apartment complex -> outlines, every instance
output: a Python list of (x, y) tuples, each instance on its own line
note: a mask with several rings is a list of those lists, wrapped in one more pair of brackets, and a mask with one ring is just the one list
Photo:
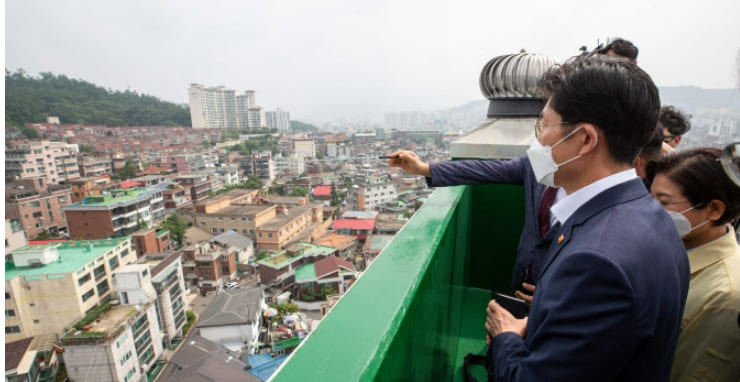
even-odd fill
[(109, 175), (113, 173), (113, 167), (111, 158), (98, 156), (80, 156), (77, 161), (81, 178), (82, 177), (100, 177), (105, 175)]
[(6, 341), (48, 333), (61, 333), (64, 328), (83, 316), (91, 309), (110, 299), (111, 283), (111, 275), (114, 270), (125, 264), (132, 263), (137, 259), (129, 238), (87, 241), (73, 241), (40, 245), (25, 246), (14, 250), (5, 266), (5, 323)]
[(125, 236), (145, 227), (151, 227), (153, 219), (161, 217), (164, 213), (163, 187), (157, 187), (152, 189), (140, 188), (134, 188), (123, 190), (114, 190), (105, 195), (88, 197), (81, 202), (64, 206), (63, 210), (69, 223), (69, 233), (72, 238), (89, 239), (96, 239), (114, 236)]
[(5, 172), (7, 181), (31, 178), (44, 178), (44, 185), (63, 183), (80, 177), (76, 156), (79, 151), (78, 145), (61, 142), (41, 141), (32, 141), (12, 145), (6, 148), (5, 157)]
[(180, 256), (174, 253), (149, 254), (138, 259), (137, 263), (123, 266), (113, 273), (113, 288), (116, 298), (90, 312), (83, 320), (68, 328), (61, 339), (65, 352), (65, 359), (69, 375), (76, 380), (138, 381), (147, 378), (152, 378), (156, 372), (155, 363), (164, 357), (164, 349), (172, 349), (177, 340), (182, 340), (188, 306)]
[(323, 211), (321, 204), (307, 204), (304, 197), (276, 197), (266, 200), (260, 197), (257, 190), (233, 190), (196, 205), (192, 213), (192, 220), (195, 226), (203, 230), (216, 234), (232, 230), (255, 241), (259, 248), (270, 250), (280, 250), (290, 243), (302, 240), (309, 240), (322, 234)]
[(62, 208), (72, 202), (72, 194), (70, 185), (54, 185), (40, 186), (40, 178), (33, 180), (29, 179), (17, 182), (7, 183), (5, 189), (5, 200), (6, 216), (10, 221), (11, 227), (23, 229), (28, 239), (33, 239), (42, 234), (47, 233), (53, 236), (67, 232), (67, 225)]
[(255, 130), (265, 126), (265, 118), (263, 109), (256, 105), (256, 91), (247, 89), (244, 94), (236, 95), (236, 91), (221, 86), (208, 88), (201, 84), (192, 84), (188, 90), (192, 125), (193, 129), (208, 129), (212, 128), (231, 129), (246, 129)]

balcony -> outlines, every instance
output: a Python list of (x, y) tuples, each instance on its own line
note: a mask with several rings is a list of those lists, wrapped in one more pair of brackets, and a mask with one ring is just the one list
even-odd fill
[[(438, 189), (392, 241), (372, 265), (273, 378), (274, 382), (300, 380), (310, 376), (310, 380), (333, 381), (360, 380), (464, 380), (462, 366), (466, 353), (485, 354), (485, 308), (493, 290), (508, 291), (519, 237), (523, 223), (523, 187), (504, 185), (482, 186), (464, 186)], [(483, 370), (478, 366), (478, 380), (486, 380)]]

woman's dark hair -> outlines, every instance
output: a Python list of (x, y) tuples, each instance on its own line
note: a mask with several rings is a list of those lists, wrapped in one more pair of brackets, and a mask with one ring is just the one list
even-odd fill
[(721, 150), (713, 148), (699, 148), (690, 150), (675, 152), (665, 156), (658, 160), (649, 163), (647, 169), (648, 178), (652, 181), (657, 174), (663, 174), (674, 183), (680, 187), (682, 193), (692, 205), (697, 205), (701, 208), (705, 208), (710, 201), (715, 200), (722, 201), (726, 207), (725, 212), (714, 225), (719, 225), (732, 222), (740, 215), (740, 189), (725, 173), (719, 161)]
[(658, 91), (650, 76), (637, 66), (618, 58), (603, 55), (577, 56), (560, 66), (553, 67), (544, 74), (541, 86), (545, 97), (549, 99), (549, 106), (562, 117), (563, 122), (586, 122), (595, 125), (604, 135), (609, 153), (616, 162), (631, 164), (648, 141), (656, 126), (660, 107)]

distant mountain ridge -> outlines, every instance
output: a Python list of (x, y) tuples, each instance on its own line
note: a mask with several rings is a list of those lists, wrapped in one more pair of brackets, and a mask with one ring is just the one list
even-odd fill
[[(659, 90), (662, 104), (667, 105), (674, 105), (690, 113), (695, 113), (707, 110), (724, 109), (740, 114), (740, 89), (706, 89), (690, 86), (683, 86), (679, 87), (660, 87)], [(487, 100), (474, 100), (461, 105), (438, 111), (441, 113), (449, 113), (455, 115), (480, 115), (481, 120), (485, 119), (489, 101)]]

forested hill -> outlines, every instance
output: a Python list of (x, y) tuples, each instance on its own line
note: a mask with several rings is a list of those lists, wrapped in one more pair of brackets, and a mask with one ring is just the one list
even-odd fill
[(155, 97), (128, 91), (114, 91), (100, 87), (88, 82), (50, 73), (42, 73), (37, 77), (28, 75), (21, 69), (11, 74), (6, 68), (5, 83), (5, 112), (6, 124), (21, 126), (26, 123), (46, 122), (47, 116), (58, 116), (62, 124), (75, 124), (121, 126), (191, 126), (189, 109), (173, 103), (162, 101)]

